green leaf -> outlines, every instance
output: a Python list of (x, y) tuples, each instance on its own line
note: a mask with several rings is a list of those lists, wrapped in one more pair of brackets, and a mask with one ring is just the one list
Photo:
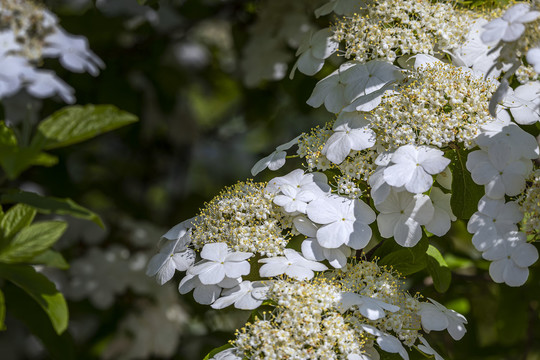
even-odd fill
[(427, 251), (427, 268), (428, 272), (432, 277), (435, 288), (438, 292), (442, 293), (447, 291), (450, 285), (451, 281), (451, 272), (447, 264), (439, 250), (430, 244)]
[(18, 287), (8, 282), (5, 287), (5, 294), (7, 307), (10, 314), (21, 320), (35, 336), (39, 338), (49, 353), (48, 359), (65, 360), (75, 359), (75, 349), (74, 342), (68, 331), (58, 335), (52, 325), (47, 315), (31, 296)]
[(0, 264), (0, 276), (15, 284), (22, 289), (35, 300), (48, 316), (54, 329), (57, 334), (61, 334), (67, 329), (68, 323), (68, 310), (66, 302), (62, 294), (56, 288), (54, 284), (43, 275), (36, 272), (32, 266), (26, 265), (14, 265)]
[(47, 221), (34, 224), (24, 228), (7, 244), (4, 248), (0, 249), (0, 262), (8, 263), (27, 262), (53, 245), (61, 236), (67, 228), (67, 224), (62, 221)]
[(380, 260), (377, 264), (391, 266), (404, 276), (412, 274), (422, 270), (427, 266), (427, 260), (426, 253), (428, 246), (428, 240), (423, 237), (416, 246), (409, 248), (404, 248), (391, 252)]
[(222, 346), (214, 349), (205, 356), (203, 360), (208, 360), (215, 356), (218, 353), (232, 347), (232, 345), (230, 344), (226, 344)]
[(6, 310), (4, 293), (0, 290), (0, 331), (6, 330), (5, 322)]
[(45, 197), (31, 192), (17, 191), (18, 192), (9, 193), (1, 196), (0, 201), (3, 203), (10, 203), (17, 202), (30, 205), (36, 208), (40, 213), (47, 214), (53, 213), (61, 215), (69, 215), (74, 217), (92, 221), (104, 229), (104, 224), (99, 216), (85, 207), (79, 205), (69, 198)]
[(38, 264), (57, 268), (62, 270), (66, 270), (70, 267), (64, 257), (60, 253), (50, 249), (34, 257), (27, 262), (33, 264)]
[(466, 165), (467, 156), (469, 152), (464, 150), (453, 150), (451, 153), (451, 158), (452, 184), (451, 207), (455, 216), (461, 219), (469, 219), (473, 213), (477, 211), (477, 206), (478, 202), (485, 192), (482, 186), (475, 183), (472, 179), (470, 172), (467, 170)]
[(16, 204), (7, 211), (4, 215), (0, 221), (0, 236), (2, 240), (1, 245), (7, 245), (6, 240), (9, 240), (16, 234), (24, 228), (30, 225), (34, 218), (36, 214), (36, 209), (30, 206), (23, 204)]
[(39, 149), (29, 148), (9, 147), (11, 148), (0, 148), (0, 164), (4, 170), (8, 179), (12, 180), (18, 177), (19, 174), (28, 168), (34, 165), (45, 166), (49, 167), (54, 165), (58, 162), (58, 158), (52, 155), (41, 152)]
[(43, 149), (52, 149), (69, 145), (89, 139), (101, 134), (135, 122), (138, 120), (135, 115), (122, 111), (111, 105), (87, 105), (85, 106), (72, 106), (66, 107), (56, 112), (40, 123), (38, 127), (38, 132), (32, 140), (32, 146)]
[(15, 134), (12, 129), (7, 126), (4, 121), (0, 121), (0, 149), (4, 149), (7, 147), (17, 147), (18, 145), (17, 139)]

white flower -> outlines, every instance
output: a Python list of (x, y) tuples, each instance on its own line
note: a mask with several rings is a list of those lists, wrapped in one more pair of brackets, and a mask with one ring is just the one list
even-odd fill
[(313, 278), (314, 274), (314, 271), (323, 271), (328, 269), (326, 266), (317, 262), (306, 259), (296, 251), (291, 249), (285, 249), (284, 252), (285, 257), (281, 256), (271, 258), (267, 258), (259, 260), (259, 263), (265, 263), (260, 269), (260, 277), (272, 277), (285, 274), (298, 280), (304, 280)]
[(528, 267), (535, 263), (538, 259), (538, 252), (535, 246), (526, 242), (526, 234), (516, 231), (511, 231), (504, 235), (496, 241), (494, 245), (482, 254), (483, 259), (494, 261), (490, 265), (489, 272), (493, 280), (498, 283), (506, 283), (507, 285), (515, 287), (523, 285), (527, 280), (529, 273)]
[(526, 178), (532, 169), (532, 161), (522, 158), (516, 159), (511, 148), (507, 143), (502, 142), (498, 142), (489, 147), (488, 151), (482, 150), (472, 151), (467, 158), (466, 167), (471, 173), (472, 178), (474, 182), (480, 185), (485, 185), (486, 195), (494, 199), (503, 198), (505, 194), (512, 196), (518, 195), (525, 187), (525, 182)]
[(513, 6), (506, 11), (502, 18), (498, 18), (484, 25), (485, 31), (481, 36), (482, 41), (486, 43), (495, 43), (501, 40), (506, 42), (510, 42), (518, 40), (525, 30), (525, 26), (522, 24), (536, 20), (540, 16), (540, 12), (531, 10), (529, 4), (521, 3)]
[(310, 76), (315, 74), (324, 66), (324, 60), (332, 55), (339, 48), (339, 43), (333, 39), (333, 33), (329, 28), (325, 28), (313, 33), (311, 31), (300, 45), (296, 53), (299, 57), (292, 71), (291, 76), (293, 75), (296, 68), (303, 73)]
[(362, 350), (364, 351), (361, 355), (356, 354), (352, 354), (348, 355), (347, 360), (380, 360), (380, 356), (376, 350), (372, 347), (368, 347), (364, 346)]
[(64, 102), (71, 104), (75, 102), (75, 98), (73, 94), (74, 90), (62, 80), (56, 76), (55, 72), (48, 70), (36, 70), (30, 67), (26, 72), (20, 75), (29, 83), (26, 86), (26, 90), (32, 95), (38, 98), (47, 98), (56, 95), (60, 96)]
[(263, 158), (256, 163), (251, 170), (252, 176), (255, 176), (262, 171), (268, 167), (270, 170), (274, 171), (279, 169), (285, 164), (286, 160), (286, 150), (290, 149), (292, 146), (297, 144), (300, 137), (299, 136), (288, 142), (277, 147), (275, 151), (266, 157)]
[(301, 247), (302, 253), (305, 258), (309, 260), (318, 261), (328, 260), (330, 264), (335, 268), (341, 268), (345, 266), (348, 258), (351, 254), (351, 248), (345, 245), (343, 245), (337, 248), (325, 248), (320, 245), (316, 238), (316, 234), (318, 229), (318, 226), (304, 216), (298, 216), (293, 221), (295, 227), (299, 232), (309, 237), (303, 241)]
[(432, 220), (427, 224), (425, 226), (426, 230), (430, 232), (439, 237), (445, 235), (449, 230), (451, 226), (451, 221), (456, 221), (457, 219), (454, 215), (452, 211), (450, 203), (451, 197), (450, 193), (446, 194), (442, 192), (442, 190), (436, 187), (433, 187), (429, 195), (433, 203), (434, 208), (434, 212)]
[(381, 212), (377, 217), (377, 224), (382, 237), (387, 238), (394, 237), (397, 243), (405, 247), (411, 247), (417, 244), (422, 236), (422, 232), (421, 225), (425, 225), (430, 222), (433, 217), (434, 212), (434, 208), (430, 199), (427, 195), (419, 194), (414, 195), (405, 191), (397, 192), (393, 189), (384, 201), (374, 206)]
[(512, 100), (515, 100), (515, 105), (510, 107), (510, 111), (518, 124), (525, 125), (529, 125), (537, 123), (540, 119), (540, 81), (531, 81), (518, 87), (514, 90)]
[(216, 354), (210, 359), (208, 360), (242, 360), (243, 358), (242, 356), (238, 356), (237, 353), (237, 349), (235, 348), (229, 348), (227, 349), (222, 351)]
[(315, 108), (320, 107), (323, 103), (328, 111), (332, 113), (339, 113), (348, 103), (345, 98), (345, 83), (341, 78), (340, 73), (351, 65), (346, 63), (332, 73), (318, 82), (315, 87), (310, 97), (307, 101), (307, 104)]
[(368, 243), (371, 238), (372, 232), (368, 224), (372, 223), (375, 219), (375, 213), (368, 205), (358, 199), (354, 200), (334, 195), (319, 198), (309, 203), (306, 210), (310, 220), (323, 225), (317, 231), (316, 238), (321, 246), (327, 248), (338, 248), (344, 244), (356, 250), (364, 248)]
[(385, 302), (378, 299), (360, 295), (353, 292), (342, 292), (339, 299), (338, 310), (342, 313), (348, 311), (351, 307), (356, 306), (361, 314), (370, 320), (377, 320), (386, 316), (385, 310), (392, 312), (396, 312), (400, 309), (399, 307)]
[(528, 63), (533, 66), (536, 73), (540, 73), (540, 48), (536, 47), (530, 49), (528, 50), (526, 58)]
[(280, 186), (280, 190), (281, 194), (275, 196), (273, 201), (277, 205), (282, 207), (285, 212), (290, 214), (297, 213), (306, 213), (306, 207), (309, 202), (313, 200), (317, 197), (313, 192), (306, 190), (301, 190), (300, 188), (291, 186), (292, 185), (284, 184)]
[(434, 355), (435, 359), (436, 360), (445, 360), (432, 348), (424, 337), (420, 336), (419, 338), (422, 344), (417, 346), (417, 348), (425, 354), (428, 355)]
[(421, 317), (422, 326), (427, 333), (433, 330), (436, 331), (440, 331), (447, 329), (454, 340), (460, 340), (466, 332), (466, 328), (464, 326), (467, 322), (466, 318), (462, 315), (453, 310), (448, 309), (444, 306), (431, 298), (428, 298), (431, 303), (425, 302), (420, 303), (420, 308), (418, 313)]
[(375, 144), (376, 134), (369, 127), (369, 122), (365, 116), (356, 112), (346, 113), (343, 112), (339, 114), (333, 128), (334, 132), (325, 144), (322, 150), (322, 154), (326, 156), (331, 161), (336, 164), (340, 164), (349, 154), (351, 150), (359, 151), (371, 147)]
[(162, 248), (159, 253), (153, 256), (149, 261), (146, 276), (155, 276), (158, 283), (162, 285), (170, 280), (173, 276), (176, 270), (183, 271), (187, 270), (195, 261), (195, 252), (191, 249), (179, 250), (183, 247), (177, 242), (171, 241)]
[(505, 149), (510, 149), (513, 158), (518, 159), (520, 158), (533, 159), (537, 158), (540, 154), (539, 153), (538, 143), (535, 138), (535, 137), (523, 130), (517, 125), (511, 122), (505, 123), (501, 121), (494, 121), (482, 126), (482, 133), (475, 140), (478, 145), (484, 149), (488, 149), (492, 146), (497, 146), (497, 144), (506, 144)]
[(516, 224), (523, 218), (522, 214), (517, 203), (512, 201), (505, 203), (505, 199), (493, 199), (483, 196), (478, 204), (478, 211), (471, 216), (467, 225), (467, 231), (474, 234), (472, 240), (473, 245), (480, 251), (484, 251), (488, 249), (504, 234), (508, 232), (517, 230)]
[(371, 174), (368, 181), (371, 188), (371, 196), (373, 200), (375, 205), (379, 204), (385, 200), (390, 193), (392, 189), (397, 192), (403, 191), (406, 189), (403, 187), (397, 188), (393, 188), (385, 181), (384, 176), (384, 171), (386, 168), (386, 166), (379, 166), (376, 171)]
[(163, 238), (172, 241), (182, 239), (184, 246), (188, 246), (191, 241), (190, 236), (189, 229), (193, 228), (197, 220), (196, 216), (186, 220), (176, 225), (166, 232), (162, 237)]
[(254, 255), (249, 252), (229, 252), (226, 243), (211, 243), (204, 246), (200, 254), (204, 260), (193, 266), (189, 272), (194, 275), (198, 275), (201, 282), (206, 285), (216, 284), (222, 281), (225, 277), (234, 278), (249, 274), (250, 270), (250, 266), (248, 261), (245, 260)]
[[(366, 63), (356, 62), (350, 62), (348, 67), (342, 71), (340, 75), (342, 80), (346, 84), (345, 95), (345, 100), (350, 103), (359, 98), (365, 97), (371, 94), (376, 93), (380, 95), (378, 100), (373, 99), (374, 103), (373, 108), (379, 104), (382, 92), (378, 90), (384, 89), (390, 84), (398, 80), (403, 78), (399, 68), (385, 61), (379, 61), (373, 60)], [(355, 110), (369, 111), (373, 109), (363, 107)]]
[(222, 292), (222, 297), (218, 299), (212, 304), (212, 308), (217, 309), (222, 309), (234, 303), (235, 308), (245, 310), (252, 310), (260, 306), (267, 297), (266, 294), (268, 292), (269, 286), (262, 282), (258, 281), (256, 282), (244, 281), (233, 288), (227, 289)]
[(502, 70), (496, 68), (495, 65), (500, 54), (500, 49), (495, 50), (493, 47), (486, 44), (480, 39), (481, 29), (488, 21), (484, 19), (480, 18), (473, 23), (462, 45), (457, 48), (452, 55), (453, 59), (453, 64), (457, 66), (466, 66), (471, 68), (476, 71), (479, 71), (493, 78), (498, 78)]
[(371, 335), (376, 336), (376, 341), (380, 348), (384, 351), (391, 353), (398, 353), (404, 360), (409, 360), (408, 354), (406, 350), (401, 343), (397, 338), (393, 336), (383, 332), (372, 326), (363, 324), (359, 326), (364, 330)]
[(384, 171), (384, 180), (390, 185), (396, 187), (404, 186), (410, 193), (422, 193), (430, 189), (433, 183), (433, 179), (432, 175), (438, 174), (444, 170), (451, 161), (444, 157), (444, 153), (440, 150), (423, 146), (406, 145), (398, 148), (391, 157), (392, 164), (387, 167)]
[(99, 69), (106, 66), (99, 57), (90, 50), (87, 39), (83, 36), (75, 36), (69, 34), (57, 26), (54, 32), (45, 38), (45, 44), (42, 53), (44, 57), (58, 57), (63, 67), (71, 71), (80, 73), (86, 71), (96, 77), (99, 73)]
[(207, 285), (202, 283), (197, 276), (188, 272), (184, 278), (181, 281), (178, 288), (180, 294), (186, 294), (192, 290), (194, 290), (193, 295), (194, 299), (199, 303), (205, 305), (210, 305), (217, 299), (218, 299), (223, 288), (231, 288), (237, 286), (241, 282), (241, 278), (235, 279), (225, 278), (216, 284)]
[(281, 190), (282, 187), (289, 186), (299, 190), (300, 191), (309, 192), (313, 193), (316, 198), (330, 191), (330, 187), (327, 183), (327, 178), (325, 174), (316, 172), (314, 173), (304, 173), (302, 169), (297, 169), (284, 176), (274, 178), (268, 182), (265, 190), (273, 194), (278, 194)]

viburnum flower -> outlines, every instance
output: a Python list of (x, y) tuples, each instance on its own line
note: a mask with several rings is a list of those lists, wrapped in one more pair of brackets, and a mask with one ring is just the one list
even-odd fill
[(195, 254), (194, 250), (186, 248), (189, 243), (189, 234), (185, 234), (184, 236), (172, 241), (170, 241), (156, 254), (149, 261), (146, 273), (147, 276), (156, 276), (156, 280), (161, 285), (169, 281), (173, 276), (176, 270), (183, 271), (187, 270), (195, 261)]
[(384, 310), (392, 312), (398, 311), (399, 307), (385, 302), (378, 299), (365, 296), (352, 292), (341, 292), (338, 308), (341, 313), (344, 313), (352, 307), (356, 307), (361, 314), (370, 320), (377, 320), (387, 315)]
[(192, 267), (189, 272), (194, 275), (198, 275), (201, 282), (206, 285), (216, 284), (222, 281), (225, 277), (234, 278), (249, 274), (250, 270), (249, 262), (245, 260), (254, 255), (249, 252), (230, 252), (226, 243), (211, 243), (204, 246), (200, 254), (203, 260)]
[(536, 47), (529, 49), (526, 56), (527, 62), (533, 66), (535, 71), (540, 74), (540, 48)]
[(303, 256), (308, 260), (319, 261), (328, 260), (330, 264), (335, 268), (341, 268), (345, 266), (348, 258), (351, 254), (351, 248), (345, 245), (343, 245), (337, 248), (325, 248), (320, 245), (316, 238), (316, 234), (319, 227), (307, 218), (302, 216), (298, 216), (293, 221), (296, 229), (302, 234), (308, 236), (302, 243), (301, 248)]
[(383, 332), (372, 326), (368, 325), (360, 325), (360, 328), (366, 332), (376, 337), (376, 341), (382, 350), (391, 353), (398, 353), (404, 360), (409, 360), (409, 356), (406, 350), (399, 339), (389, 334)]
[(355, 112), (347, 113), (343, 112), (339, 114), (333, 127), (334, 132), (325, 144), (322, 150), (322, 154), (326, 156), (331, 161), (336, 164), (340, 164), (349, 154), (351, 150), (359, 151), (374, 146), (376, 139), (376, 134), (369, 127), (369, 122), (364, 115)]
[(492, 198), (503, 198), (505, 194), (512, 196), (518, 195), (525, 187), (525, 179), (532, 170), (532, 163), (529, 159), (515, 158), (514, 153), (509, 145), (503, 142), (498, 142), (489, 147), (488, 151), (482, 150), (472, 151), (467, 158), (466, 167), (471, 173), (472, 178), (474, 182), (480, 185), (485, 185), (486, 195)]
[(377, 217), (377, 222), (381, 237), (388, 238), (394, 237), (397, 243), (405, 247), (411, 247), (417, 244), (422, 236), (422, 232), (421, 225), (426, 225), (432, 220), (434, 212), (434, 208), (430, 199), (427, 195), (419, 194), (414, 195), (406, 191), (398, 192), (393, 189), (384, 201), (374, 206), (381, 212)]
[(238, 356), (237, 353), (237, 349), (233, 347), (234, 348), (229, 348), (220, 352), (216, 354), (210, 359), (208, 360), (242, 360), (244, 356)]
[(285, 274), (297, 280), (304, 280), (313, 278), (314, 274), (314, 271), (323, 271), (328, 269), (325, 265), (317, 262), (305, 259), (300, 253), (292, 249), (284, 249), (284, 256), (261, 259), (259, 262), (264, 264), (260, 269), (260, 277), (272, 277)]
[(520, 127), (508, 119), (508, 122), (494, 121), (483, 126), (481, 134), (475, 140), (478, 145), (484, 149), (488, 149), (492, 146), (497, 146), (497, 144), (506, 144), (505, 149), (510, 149), (513, 158), (517, 159), (521, 158), (530, 159), (535, 159), (540, 155), (539, 150), (538, 143), (535, 137), (525, 131)]
[(432, 175), (438, 174), (444, 170), (450, 162), (450, 159), (443, 157), (444, 153), (440, 150), (424, 146), (405, 145), (398, 148), (393, 154), (391, 158), (391, 163), (384, 171), (384, 180), (390, 185), (396, 187), (404, 186), (410, 193), (422, 193), (428, 190), (433, 183), (433, 179)]
[(180, 294), (186, 294), (194, 289), (193, 295), (194, 299), (200, 304), (209, 305), (219, 298), (220, 295), (223, 288), (231, 288), (237, 286), (242, 280), (239, 278), (232, 279), (226, 277), (216, 284), (207, 285), (202, 283), (197, 275), (191, 274), (188, 272), (184, 278), (180, 281), (178, 289)]
[(300, 45), (296, 53), (298, 59), (291, 73), (291, 77), (293, 75), (296, 68), (303, 73), (310, 76), (315, 74), (323, 68), (324, 60), (331, 56), (338, 48), (340, 44), (333, 39), (333, 33), (330, 29), (326, 28), (313, 33), (311, 31)]
[(478, 211), (471, 216), (467, 225), (467, 231), (474, 234), (472, 240), (473, 245), (480, 251), (485, 251), (494, 245), (497, 239), (507, 232), (517, 230), (517, 224), (523, 217), (518, 204), (513, 201), (507, 202), (503, 199), (493, 199), (485, 196), (480, 199), (478, 206)]
[(532, 81), (517, 87), (513, 92), (513, 96), (512, 98), (515, 102), (515, 106), (510, 106), (510, 111), (516, 122), (522, 125), (529, 125), (537, 123), (540, 119), (540, 81)]
[(276, 150), (266, 157), (265, 157), (260, 160), (252, 167), (251, 172), (252, 176), (255, 176), (262, 171), (267, 168), (273, 171), (277, 170), (285, 164), (286, 160), (286, 151), (298, 143), (300, 136), (299, 136), (288, 142), (277, 147)]
[(275, 196), (273, 201), (277, 205), (283, 208), (286, 213), (292, 214), (297, 213), (301, 213), (305, 214), (307, 205), (308, 203), (316, 198), (316, 195), (310, 191), (302, 190), (301, 191), (298, 187), (294, 187), (290, 185), (285, 184), (280, 186), (280, 190), (281, 194)]
[(321, 246), (327, 248), (338, 248), (344, 244), (356, 250), (364, 248), (368, 243), (371, 238), (372, 232), (368, 224), (372, 223), (375, 219), (375, 213), (369, 206), (360, 200), (354, 200), (335, 195), (330, 195), (326, 197), (321, 197), (309, 203), (306, 210), (309, 219), (318, 224), (324, 225), (317, 230), (316, 238)]
[(258, 281), (254, 282), (248, 281), (242, 281), (240, 284), (232, 288), (227, 289), (222, 292), (222, 297), (216, 300), (211, 307), (215, 309), (222, 309), (234, 303), (235, 308), (245, 310), (252, 310), (258, 308), (267, 297), (266, 294), (268, 292), (269, 286), (263, 282)]
[(433, 355), (435, 358), (435, 360), (445, 360), (432, 348), (424, 337), (419, 337), (420, 340), (422, 344), (418, 345), (417, 344), (417, 348), (425, 354), (428, 355)]
[(434, 208), (434, 212), (432, 220), (427, 224), (425, 226), (426, 230), (438, 236), (443, 236), (448, 232), (451, 226), (451, 222), (457, 220), (456, 216), (453, 214), (450, 203), (451, 197), (450, 193), (446, 194), (442, 192), (442, 190), (436, 187), (432, 187), (429, 197), (432, 201)]
[(431, 298), (428, 298), (431, 303), (425, 302), (420, 302), (420, 308), (418, 312), (420, 316), (423, 329), (428, 333), (433, 330), (436, 331), (440, 331), (447, 329), (454, 340), (460, 340), (466, 332), (464, 324), (468, 324), (466, 318), (462, 315), (453, 310), (448, 309), (444, 306)]
[(350, 64), (345, 63), (332, 73), (318, 82), (315, 87), (310, 97), (307, 101), (307, 104), (316, 108), (324, 104), (327, 110), (332, 113), (339, 113), (348, 103), (345, 98), (345, 83), (341, 77), (341, 72), (345, 70)]
[(516, 287), (524, 284), (528, 278), (529, 272), (528, 267), (535, 263), (538, 259), (538, 252), (535, 246), (526, 242), (526, 233), (515, 231), (510, 231), (497, 240), (494, 245), (483, 253), (482, 257), (487, 260), (494, 261), (490, 264), (489, 271), (490, 275), (495, 282), (499, 283), (503, 282), (510, 286)]
[(510, 42), (518, 40), (525, 30), (524, 24), (535, 20), (540, 16), (540, 12), (531, 10), (529, 4), (521, 3), (510, 7), (501, 18), (494, 19), (484, 26), (485, 31), (481, 36), (482, 41), (489, 44), (502, 40), (506, 42)]
[(327, 182), (327, 178), (325, 174), (316, 172), (312, 173), (304, 173), (302, 169), (297, 169), (284, 176), (274, 178), (268, 182), (265, 190), (273, 194), (279, 194), (282, 186), (289, 186), (299, 190), (299, 191), (310, 192), (316, 197), (322, 196), (325, 193), (329, 192), (330, 188)]

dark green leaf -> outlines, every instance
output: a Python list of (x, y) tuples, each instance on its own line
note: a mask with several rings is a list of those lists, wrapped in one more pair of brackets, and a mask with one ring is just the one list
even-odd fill
[(39, 338), (49, 353), (50, 358), (58, 360), (68, 360), (75, 359), (75, 351), (74, 342), (68, 331), (65, 331), (62, 335), (58, 335), (51, 324), (47, 315), (37, 303), (26, 293), (18, 287), (8, 283), (5, 287), (6, 304), (10, 313), (23, 322), (34, 335)]
[(430, 244), (427, 251), (427, 268), (428, 272), (432, 277), (435, 288), (438, 292), (442, 293), (447, 291), (450, 285), (451, 281), (451, 272), (447, 264), (439, 250)]
[(6, 310), (5, 299), (4, 294), (0, 289), (0, 331), (6, 330), (5, 322)]
[(67, 228), (67, 224), (62, 221), (48, 221), (34, 224), (22, 229), (4, 248), (0, 249), (0, 262), (10, 263), (27, 262), (53, 245), (61, 236)]
[(44, 153), (37, 149), (31, 148), (21, 148), (15, 147), (13, 148), (8, 148), (0, 149), (0, 164), (4, 170), (7, 177), (11, 180), (17, 178), (19, 174), (28, 168), (34, 165), (45, 166), (49, 167), (54, 165), (58, 162), (58, 158), (52, 155)]
[[(6, 212), (0, 221), (0, 233), (2, 240), (9, 240), (22, 229), (30, 225), (34, 218), (37, 210), (30, 206), (23, 204), (16, 204)], [(7, 243), (3, 241), (0, 245), (6, 245)]]
[(464, 150), (453, 150), (451, 153), (451, 162), (450, 166), (452, 171), (452, 187), (451, 208), (455, 216), (461, 219), (469, 219), (473, 213), (477, 211), (477, 206), (478, 202), (485, 192), (482, 186), (476, 184), (472, 179), (470, 172), (467, 170), (466, 165), (467, 156), (469, 152)]
[(99, 216), (88, 209), (79, 205), (72, 200), (68, 198), (45, 197), (34, 193), (28, 192), (19, 191), (6, 194), (1, 197), (1, 203), (9, 203), (18, 202), (30, 205), (36, 208), (40, 213), (47, 214), (53, 213), (61, 215), (68, 215), (79, 218), (93, 221), (102, 228), (104, 227), (102, 220)]
[(63, 270), (69, 269), (69, 265), (65, 259), (60, 253), (50, 249), (42, 253), (29, 260), (28, 263), (33, 264), (38, 264), (57, 268)]
[(4, 150), (7, 147), (17, 147), (18, 145), (17, 139), (15, 134), (12, 129), (7, 126), (4, 121), (0, 121), (0, 149)]
[(411, 248), (402, 248), (392, 252), (382, 258), (378, 263), (381, 265), (391, 266), (404, 276), (412, 274), (422, 270), (427, 266), (427, 260), (426, 253), (428, 246), (428, 239), (422, 238), (418, 244)]
[(56, 112), (39, 124), (38, 128), (38, 132), (32, 141), (32, 146), (36, 148), (47, 149), (51, 149), (65, 146), (83, 141), (94, 137), (98, 135), (121, 127), (137, 121), (137, 117), (129, 113), (122, 111), (111, 105), (88, 105), (84, 106), (72, 106), (66, 107)]
[(232, 345), (230, 344), (226, 344), (222, 346), (214, 349), (212, 351), (207, 354), (203, 360), (208, 360), (215, 356), (218, 353), (232, 347)]
[(48, 316), (53, 327), (57, 334), (60, 334), (67, 329), (68, 321), (68, 310), (66, 302), (62, 294), (56, 288), (54, 284), (43, 275), (36, 272), (32, 266), (26, 265), (14, 265), (0, 264), (0, 277), (4, 278), (13, 283), (22, 289), (38, 303)]

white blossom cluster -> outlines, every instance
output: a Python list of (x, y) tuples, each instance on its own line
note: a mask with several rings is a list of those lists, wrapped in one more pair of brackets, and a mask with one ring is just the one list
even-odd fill
[[(166, 235), (166, 244), (150, 263), (148, 273), (162, 283), (168, 281), (177, 270), (186, 272), (179, 289), (182, 294), (192, 291), (196, 301), (219, 309), (233, 304), (238, 309), (255, 309), (263, 304), (275, 306), (273, 312), (261, 314), (238, 332), (233, 347), (214, 355), (214, 359), (271, 358), (341, 359), (354, 360), (379, 359), (379, 351), (395, 353), (407, 360), (411, 346), (439, 360), (443, 358), (430, 346), (423, 334), (446, 329), (455, 341), (464, 337), (466, 318), (434, 300), (423, 302), (407, 294), (394, 274), (369, 261), (356, 261), (380, 241), (418, 250), (434, 237), (445, 237), (456, 220), (466, 221), (474, 246), (490, 264), (489, 271), (493, 281), (519, 287), (527, 281), (530, 266), (538, 260), (538, 251), (532, 242), (537, 239), (539, 212), (538, 172), (534, 161), (539, 158), (538, 141), (522, 126), (537, 124), (540, 119), (540, 85), (523, 66), (518, 74), (522, 83), (510, 85), (507, 74), (516, 73), (504, 56), (510, 43), (527, 37), (525, 48), (536, 41), (531, 27), (537, 30), (537, 5), (518, 4), (507, 10), (501, 19), (496, 19), (496, 11), (464, 10), (442, 1), (372, 1), (333, 0), (314, 11), (317, 17), (333, 12), (346, 16), (334, 26), (311, 32), (300, 45), (295, 69), (310, 77), (318, 73), (332, 54), (345, 52), (344, 62), (317, 83), (306, 104), (333, 114), (325, 126), (317, 127), (276, 148), (273, 153), (257, 162), (251, 172), (255, 176), (266, 168), (278, 171), (289, 157), (303, 159), (303, 167), (272, 179), (266, 185), (247, 182), (228, 189), (205, 206), (196, 219), (178, 225)], [(452, 204), (467, 191), (477, 191), (478, 211), (466, 213)], [(287, 156), (293, 146), (298, 146), (295, 155)], [(517, 54), (521, 62), (525, 50)]]
[(55, 15), (38, 3), (30, 0), (4, 0), (0, 6), (0, 98), (4, 103), (23, 89), (33, 97), (41, 99), (56, 96), (60, 97), (66, 104), (75, 102), (74, 90), (57, 76), (53, 71), (40, 68), (43, 58), (57, 58), (62, 66), (68, 70), (79, 73), (88, 72), (95, 77), (104, 66), (101, 59), (90, 50), (87, 39), (82, 36), (75, 36), (68, 33), (60, 26)]

